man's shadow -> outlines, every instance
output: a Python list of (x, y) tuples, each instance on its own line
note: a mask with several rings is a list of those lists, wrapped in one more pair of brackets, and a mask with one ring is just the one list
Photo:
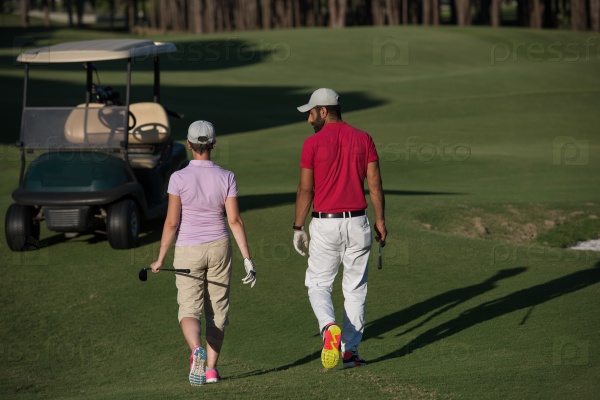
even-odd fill
[[(511, 277), (526, 271), (524, 267), (509, 269), (499, 271), (493, 276), (478, 284), (459, 289), (449, 291), (417, 304), (398, 312), (394, 313), (368, 324), (365, 330), (364, 340), (371, 338), (376, 337), (408, 323), (426, 314), (436, 310), (438, 310), (417, 326), (421, 326), (436, 316), (466, 301), (495, 288), (496, 284), (499, 280)], [(256, 370), (233, 377), (231, 379), (244, 378), (250, 376), (255, 376), (285, 370), (308, 363), (320, 358), (321, 351), (318, 350), (313, 353), (286, 365), (263, 370)]]
[[(404, 356), (435, 342), (446, 338), (481, 323), (518, 310), (535, 306), (600, 282), (600, 261), (594, 266), (585, 270), (576, 272), (529, 288), (520, 290), (495, 300), (483, 303), (464, 312), (456, 318), (430, 329), (400, 348), (385, 355), (369, 361), (370, 364)], [(402, 335), (424, 325), (440, 314), (496, 287), (499, 280), (511, 277), (526, 271), (525, 266), (499, 271), (493, 276), (478, 284), (459, 289), (451, 290), (370, 323), (365, 330), (365, 339), (377, 337), (398, 327), (407, 324), (428, 313), (436, 311), (417, 325), (412, 327), (397, 335)], [(282, 371), (311, 362), (319, 358), (320, 350), (288, 364), (282, 366), (248, 372), (229, 379), (235, 379), (266, 374), (273, 372)]]
[(400, 357), (410, 354), (416, 350), (449, 337), (476, 325), (512, 312), (538, 305), (595, 284), (600, 282), (600, 262), (591, 268), (573, 273), (532, 287), (520, 290), (495, 300), (489, 301), (465, 311), (455, 319), (441, 324), (421, 334), (402, 347), (396, 350), (370, 361), (374, 363)]
[(363, 341), (373, 338), (378, 338), (382, 335), (432, 312), (428, 317), (416, 325), (406, 330), (401, 334), (407, 333), (424, 325), (434, 318), (447, 311), (471, 299), (495, 288), (498, 281), (515, 276), (526, 271), (525, 267), (516, 268), (500, 270), (493, 276), (480, 283), (462, 288), (448, 291), (416, 304), (402, 310), (388, 315), (372, 322), (366, 324)]

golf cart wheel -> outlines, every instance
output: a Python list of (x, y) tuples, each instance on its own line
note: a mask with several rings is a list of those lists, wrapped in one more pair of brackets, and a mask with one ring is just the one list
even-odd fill
[(139, 221), (137, 209), (135, 202), (130, 199), (125, 199), (114, 204), (108, 209), (107, 218), (107, 225), (106, 229), (109, 243), (113, 249), (129, 249), (134, 247), (137, 243), (139, 231)]
[(23, 251), (37, 249), (40, 233), (40, 228), (39, 221), (35, 220), (36, 212), (35, 207), (13, 203), (8, 208), (5, 220), (5, 235), (9, 248), (14, 251)]

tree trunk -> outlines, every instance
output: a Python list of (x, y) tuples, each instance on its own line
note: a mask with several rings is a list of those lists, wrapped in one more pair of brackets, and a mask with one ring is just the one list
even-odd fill
[(407, 25), (408, 23), (408, 0), (402, 0), (402, 23), (403, 25)]
[(387, 24), (390, 25), (398, 25), (399, 23), (399, 16), (398, 1), (396, 0), (386, 0), (386, 10)]
[(292, 0), (292, 7), (294, 18), (293, 25), (294, 27), (298, 27), (302, 26), (302, 17), (300, 0)]
[(383, 2), (385, 0), (372, 0), (371, 6), (372, 8), (373, 21), (373, 25), (378, 26), (384, 25), (385, 23), (384, 7)]
[(188, 24), (190, 32), (198, 34), (202, 32), (202, 28), (201, 5), (201, 0), (188, 0)]
[(423, 0), (422, 3), (422, 24), (425, 25), (430, 25), (431, 23), (431, 11), (432, 1), (430, 0)]
[(538, 29), (542, 28), (543, 17), (544, 5), (542, 4), (542, 0), (529, 0), (530, 2), (529, 25), (529, 27)]
[(294, 19), (294, 13), (293, 6), (290, 1), (288, 1), (285, 6), (284, 17), (284, 27), (288, 28), (292, 28), (293, 27)]
[(261, 24), (263, 29), (271, 29), (273, 25), (272, 24), (271, 0), (261, 0)]
[(440, 22), (440, 4), (439, 0), (433, 0), (432, 7), (432, 23), (434, 26), (438, 26)]
[(590, 1), (589, 6), (590, 16), (591, 30), (595, 32), (600, 32), (600, 0), (588, 0)]
[(491, 16), (490, 23), (492, 27), (497, 27), (501, 26), (501, 10), (502, 0), (492, 0), (491, 8), (490, 13), (491, 11)]
[(572, 29), (575, 31), (584, 31), (588, 29), (587, 22), (587, 17), (586, 0), (571, 0), (571, 11)]
[(469, 26), (472, 24), (471, 11), (471, 0), (456, 0), (457, 16), (457, 22), (459, 26)]
[(247, 29), (256, 30), (258, 26), (258, 5), (257, 0), (249, 0), (246, 9), (246, 25)]
[(345, 22), (347, 7), (347, 0), (328, 0), (329, 8), (329, 27), (345, 27)]
[(212, 33), (216, 31), (216, 17), (217, 19), (216, 10), (216, 0), (205, 0), (204, 17), (204, 22), (205, 32)]
[(21, 0), (20, 2), (21, 22), (21, 27), (24, 28), (29, 28), (29, 24), (28, 5), (28, 0)]

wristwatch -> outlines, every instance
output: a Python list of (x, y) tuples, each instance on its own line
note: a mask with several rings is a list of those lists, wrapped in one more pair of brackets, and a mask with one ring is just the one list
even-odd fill
[(300, 231), (304, 231), (304, 226), (299, 226), (293, 225), (293, 230)]

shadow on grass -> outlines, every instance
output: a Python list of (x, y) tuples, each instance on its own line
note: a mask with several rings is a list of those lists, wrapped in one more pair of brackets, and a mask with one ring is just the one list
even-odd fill
[[(240, 196), (238, 200), (240, 211), (247, 211), (255, 209), (260, 209), (280, 206), (284, 205), (295, 204), (296, 198), (296, 192), (290, 192), (286, 193), (262, 194)], [(384, 195), (399, 196), (417, 196), (421, 195), (425, 196), (438, 195), (462, 195), (462, 193), (440, 192), (416, 191), (394, 190), (384, 190)], [(368, 195), (368, 190), (364, 192)]]
[[(370, 364), (402, 357), (410, 354), (414, 351), (463, 331), (476, 325), (512, 312), (541, 304), (600, 282), (600, 261), (594, 266), (585, 270), (576, 272), (526, 289), (520, 290), (495, 300), (489, 301), (464, 312), (459, 317), (430, 329), (400, 348), (390, 353), (369, 361)], [(419, 324), (396, 335), (400, 336), (410, 332), (428, 323), (435, 317), (459, 305), (496, 287), (496, 282), (518, 275), (526, 271), (526, 267), (518, 267), (499, 271), (493, 276), (479, 284), (469, 286), (464, 288), (452, 290), (367, 324), (364, 340), (377, 337), (432, 311), (438, 310)], [(288, 364), (268, 369), (253, 371), (231, 377), (230, 379), (238, 379), (282, 371), (314, 361), (320, 357), (320, 350)], [(525, 323), (527, 316), (520, 323)]]
[[(161, 104), (170, 110), (183, 114), (183, 119), (170, 118), (171, 137), (175, 140), (184, 140), (187, 136), (187, 129), (192, 122), (199, 119), (209, 120), (213, 123), (220, 137), (235, 133), (257, 131), (297, 123), (305, 122), (306, 115), (297, 111), (296, 107), (306, 102), (312, 88), (293, 86), (222, 86), (207, 84), (190, 74), (190, 85), (185, 87), (163, 84), (161, 88)], [(27, 103), (28, 107), (49, 107), (74, 106), (85, 102), (84, 70), (79, 65), (72, 72), (73, 76), (79, 76), (79, 84), (42, 79), (33, 70), (29, 82)], [(5, 102), (4, 110), (7, 117), (4, 121), (4, 129), (0, 143), (14, 144), (20, 135), (22, 104), (23, 79), (19, 78), (0, 76), (0, 85), (8, 93), (16, 93), (14, 100)], [(342, 92), (344, 112), (352, 112), (376, 107), (386, 104), (386, 100), (376, 98), (365, 92)], [(131, 103), (152, 101), (152, 84), (135, 84), (131, 92)], [(109, 85), (124, 98), (125, 87), (102, 81), (104, 85)], [(298, 132), (309, 134), (312, 130), (307, 122)], [(49, 131), (47, 135), (63, 135), (63, 132), (54, 132)], [(298, 147), (303, 144), (299, 140)], [(233, 141), (231, 147), (236, 145)]]
[[(293, 204), (296, 202), (296, 192), (288, 192), (284, 193), (260, 194), (240, 196), (238, 200), (239, 204), (240, 212), (244, 212), (257, 209), (261, 209)], [(31, 243), (30, 248), (33, 250), (51, 246), (70, 241), (84, 241), (90, 244), (95, 244), (107, 240), (105, 233), (98, 231), (81, 233), (73, 238), (69, 238), (61, 233), (50, 236), (43, 239), (36, 243)], [(145, 221), (140, 228), (142, 234), (139, 239), (138, 247), (146, 246), (161, 240), (164, 218), (158, 218), (150, 221)], [(436, 192), (392, 190), (385, 190), (386, 195), (410, 196), (425, 195), (460, 195), (460, 193)]]
[(434, 313), (418, 324), (402, 332), (399, 336), (410, 332), (424, 325), (432, 319), (457, 306), (497, 287), (497, 284), (500, 280), (509, 278), (525, 272), (527, 269), (523, 267), (507, 269), (498, 271), (495, 275), (480, 283), (462, 288), (451, 290), (433, 297), (429, 299), (411, 306), (403, 310), (396, 312), (374, 321), (366, 324), (365, 329), (364, 340), (376, 338), (388, 332), (405, 325), (417, 319), (434, 311)]
[[(428, 330), (398, 349), (369, 362), (373, 363), (406, 356), (417, 350), (461, 332), (476, 325), (515, 311), (535, 306), (582, 289), (600, 282), (600, 261), (594, 266), (585, 270), (576, 272), (529, 288), (520, 290), (495, 300), (489, 301), (465, 311), (456, 318)], [(408, 309), (402, 320), (402, 312), (391, 314), (371, 324), (382, 333), (400, 325), (404, 322), (418, 317), (417, 311), (427, 312), (427, 307), (423, 303)], [(476, 287), (471, 287), (464, 293), (467, 298), (473, 294), (477, 294)], [(453, 301), (436, 314), (436, 315), (454, 306)], [(493, 282), (489, 280), (483, 283), (483, 288)], [(450, 293), (457, 291), (450, 291), (448, 301), (455, 297)], [(415, 329), (413, 328), (397, 335), (401, 335)], [(447, 294), (434, 297), (443, 299)], [(461, 301), (457, 297), (455, 301)], [(526, 317), (521, 323), (525, 323)], [(435, 301), (430, 305), (435, 305)]]

